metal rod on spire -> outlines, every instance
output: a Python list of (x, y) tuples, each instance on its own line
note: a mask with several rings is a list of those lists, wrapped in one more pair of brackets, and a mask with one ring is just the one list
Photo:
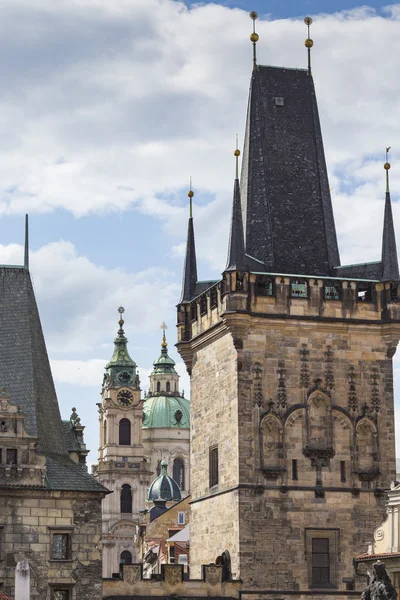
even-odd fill
[(312, 18), (307, 16), (304, 20), (305, 24), (307, 25), (308, 35), (307, 39), (305, 41), (305, 45), (307, 49), (308, 53), (308, 75), (311, 75), (311, 49), (313, 46), (313, 41), (310, 37), (310, 26), (313, 22)]
[(24, 268), (29, 271), (29, 229), (28, 218), (28, 214), (26, 214), (25, 221), (25, 237), (24, 258)]
[(388, 155), (391, 148), (392, 147), (387, 147), (386, 150), (386, 161), (384, 165), (384, 169), (386, 170), (386, 192), (389, 193), (389, 171), (391, 167), (390, 163), (388, 161)]
[(190, 177), (190, 183), (188, 195), (190, 204), (190, 209), (189, 218), (191, 219), (193, 215), (192, 214), (192, 199), (194, 195), (194, 193), (192, 190), (192, 177)]
[(249, 15), (250, 17), (253, 21), (253, 31), (251, 35), (250, 34), (250, 39), (253, 44), (253, 70), (257, 70), (257, 65), (256, 48), (256, 44), (259, 39), (259, 37), (255, 30), (255, 22), (258, 18), (258, 13), (255, 11), (251, 11)]
[(166, 347), (167, 346), (166, 337), (166, 333), (167, 326), (164, 320), (160, 327), (163, 331), (163, 336), (161, 345), (162, 347)]
[(239, 172), (238, 160), (240, 155), (240, 151), (238, 148), (238, 134), (236, 134), (236, 148), (234, 152), (234, 155), (236, 159), (236, 179), (240, 178), (238, 174)]

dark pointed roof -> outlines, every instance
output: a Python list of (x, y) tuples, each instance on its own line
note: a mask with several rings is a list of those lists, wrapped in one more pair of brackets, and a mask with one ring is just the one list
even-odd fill
[(245, 139), (241, 181), (241, 193), (246, 253), (265, 264), (266, 271), (315, 275), (329, 275), (340, 262), (324, 152), (313, 79), (306, 70), (260, 66), (252, 73)]
[(384, 225), (383, 229), (382, 250), (382, 281), (400, 281), (396, 242), (392, 210), (390, 192), (387, 190), (385, 200)]
[(39, 438), (38, 446), (41, 451), (67, 455), (60, 413), (36, 302), (29, 272), (24, 268), (0, 267), (0, 389), (5, 387), (11, 402), (18, 405), (25, 416), (25, 427), (28, 434)]
[(188, 228), (186, 249), (186, 253), (182, 286), (182, 291), (180, 303), (189, 302), (194, 297), (197, 280), (197, 267), (194, 232), (193, 219), (191, 214), (188, 223)]
[(233, 202), (231, 226), (226, 271), (246, 269), (246, 262), (244, 238), (242, 215), (242, 211), (240, 191), (239, 180), (235, 179), (234, 185)]

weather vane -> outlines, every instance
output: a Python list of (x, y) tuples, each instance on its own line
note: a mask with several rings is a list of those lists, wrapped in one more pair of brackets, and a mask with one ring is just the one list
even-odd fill
[(258, 18), (258, 14), (256, 11), (252, 11), (248, 14), (253, 21), (253, 31), (251, 35), (250, 34), (250, 39), (253, 44), (253, 70), (257, 70), (256, 48), (256, 44), (259, 39), (259, 37), (255, 30), (255, 22)]
[(304, 22), (307, 25), (308, 35), (307, 39), (305, 41), (305, 45), (307, 49), (308, 53), (308, 74), (311, 75), (311, 49), (313, 46), (313, 41), (310, 37), (310, 27), (313, 22), (312, 18), (310, 17), (305, 17)]
[(124, 307), (120, 306), (118, 309), (118, 312), (120, 313), (121, 317), (122, 315), (125, 311)]
[(167, 344), (166, 341), (166, 337), (165, 333), (168, 327), (167, 326), (165, 323), (165, 321), (163, 321), (160, 327), (163, 331), (162, 347), (163, 346), (164, 348)]

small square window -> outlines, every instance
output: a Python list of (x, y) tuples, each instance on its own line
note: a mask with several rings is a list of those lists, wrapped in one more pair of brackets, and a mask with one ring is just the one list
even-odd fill
[(179, 512), (178, 515), (178, 524), (180, 525), (184, 525), (185, 523), (185, 513), (183, 512)]
[(51, 555), (51, 559), (56, 560), (70, 560), (71, 556), (71, 537), (70, 533), (58, 532), (52, 533)]
[(284, 98), (282, 97), (276, 97), (274, 98), (275, 106), (284, 106)]

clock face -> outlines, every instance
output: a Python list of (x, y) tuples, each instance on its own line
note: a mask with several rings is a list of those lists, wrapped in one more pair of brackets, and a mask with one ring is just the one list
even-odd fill
[(130, 375), (128, 371), (121, 371), (118, 375), (118, 377), (119, 381), (126, 384), (127, 383), (130, 381)]
[(133, 397), (132, 393), (128, 390), (121, 390), (118, 394), (117, 398), (118, 402), (121, 406), (127, 407), (131, 405), (133, 401)]

